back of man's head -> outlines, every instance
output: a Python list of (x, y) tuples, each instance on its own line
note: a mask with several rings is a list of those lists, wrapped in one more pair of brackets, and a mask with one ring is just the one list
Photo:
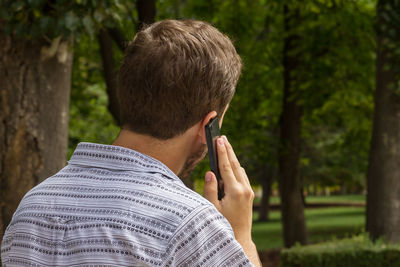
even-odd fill
[(126, 50), (124, 59), (119, 72), (119, 78), (118, 96), (120, 104), (121, 120), (123, 127), (137, 133), (148, 135), (160, 139), (168, 139), (183, 133), (202, 119), (210, 112), (214, 110), (220, 115), (232, 98), (241, 70), (241, 60), (229, 38), (208, 23), (190, 20), (181, 21), (171, 20), (165, 20), (153, 24), (139, 32)]

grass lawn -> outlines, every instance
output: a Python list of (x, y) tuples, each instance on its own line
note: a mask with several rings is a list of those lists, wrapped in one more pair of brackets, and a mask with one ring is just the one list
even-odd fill
[(307, 196), (306, 198), (306, 202), (314, 203), (317, 202), (323, 203), (342, 202), (354, 202), (358, 203), (362, 202), (365, 203), (366, 199), (366, 195), (333, 195), (329, 196)]
[[(333, 195), (329, 196), (307, 196), (306, 199), (306, 203), (342, 203), (340, 202), (347, 203), (365, 203), (366, 197), (365, 195)], [(274, 196), (269, 199), (272, 204), (276, 204), (280, 203), (280, 199), (278, 196)], [(257, 203), (261, 200), (255, 198), (255, 203)]]
[[(309, 234), (309, 242), (313, 243), (350, 236), (362, 232), (365, 225), (365, 207), (331, 207), (325, 208), (306, 209), (305, 213), (307, 226)], [(258, 213), (254, 213), (253, 234), (253, 239), (257, 246), (258, 250), (264, 250), (283, 247), (281, 219), (279, 211), (270, 211), (270, 222), (257, 222)], [(365, 202), (365, 196), (332, 196), (328, 197), (308, 197), (306, 201), (313, 202)]]

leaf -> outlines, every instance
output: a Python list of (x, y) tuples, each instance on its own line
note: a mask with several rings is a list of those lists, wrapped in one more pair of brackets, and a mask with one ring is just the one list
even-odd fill
[(15, 1), (13, 2), (11, 7), (14, 12), (16, 12), (20, 11), (24, 8), (25, 4), (24, 1), (20, 0)]
[(5, 8), (0, 8), (0, 18), (1, 18), (7, 21), (8, 20), (10, 19), (10, 15), (9, 11)]
[(94, 18), (95, 22), (100, 23), (103, 21), (104, 17), (102, 13), (98, 10), (97, 9), (94, 13)]
[(40, 17), (41, 15), (41, 14), (40, 10), (36, 9), (35, 10), (34, 8), (33, 13), (36, 19)]
[(51, 30), (54, 25), (54, 19), (50, 17), (46, 16), (41, 19), (40, 20), (40, 26), (42, 30), (42, 31), (46, 32)]
[(65, 21), (65, 25), (68, 30), (72, 32), (73, 32), (77, 29), (79, 22), (79, 18), (71, 11), (67, 13), (64, 19)]
[(43, 5), (44, 1), (45, 0), (28, 0), (28, 2), (31, 8), (32, 7), (39, 7)]
[(88, 15), (84, 17), (82, 21), (86, 31), (88, 32), (90, 36), (93, 36), (95, 31), (93, 22), (90, 16), (88, 16)]

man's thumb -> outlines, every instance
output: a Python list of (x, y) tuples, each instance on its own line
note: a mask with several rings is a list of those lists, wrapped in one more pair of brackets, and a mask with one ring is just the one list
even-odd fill
[(216, 207), (218, 204), (218, 186), (216, 178), (214, 173), (210, 171), (208, 171), (205, 176), (204, 193), (205, 198), (215, 205)]

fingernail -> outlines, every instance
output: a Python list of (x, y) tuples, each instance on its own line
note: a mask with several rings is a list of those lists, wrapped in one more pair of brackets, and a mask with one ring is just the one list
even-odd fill
[(207, 172), (205, 178), (205, 182), (211, 182), (212, 178), (212, 176), (210, 172)]
[(224, 134), (223, 139), (224, 137), (225, 141), (229, 142), (226, 136)]
[(223, 138), (218, 138), (218, 140), (217, 140), (219, 145), (223, 145), (224, 143)]

